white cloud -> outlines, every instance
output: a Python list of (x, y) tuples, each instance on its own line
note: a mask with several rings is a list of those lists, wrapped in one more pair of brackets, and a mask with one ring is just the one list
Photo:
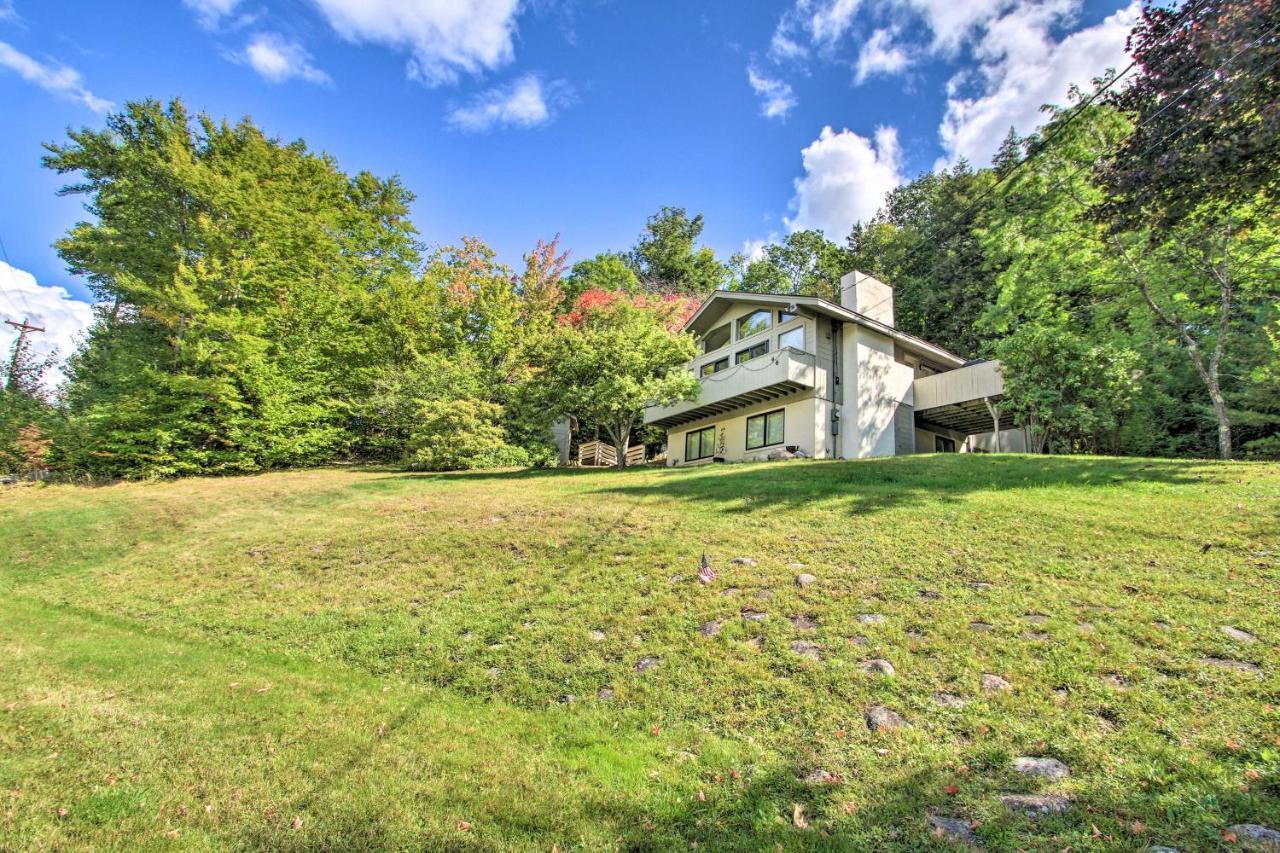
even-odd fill
[(884, 29), (877, 29), (863, 45), (860, 50), (856, 68), (855, 82), (860, 84), (872, 76), (879, 74), (894, 74), (905, 68), (909, 63), (908, 55), (902, 47), (894, 43), (894, 32)]
[[(28, 336), (32, 352), (38, 360), (57, 350), (59, 368), (78, 346), (81, 338), (95, 320), (90, 304), (72, 299), (64, 287), (40, 285), (30, 273), (10, 266), (0, 260), (0, 320), (28, 321), (33, 325), (45, 328), (45, 332), (33, 333)], [(7, 358), (19, 331), (0, 321), (0, 357)], [(45, 377), (45, 383), (51, 390), (63, 378), (60, 369), (50, 371)]]
[(783, 219), (789, 231), (819, 228), (831, 239), (842, 240), (856, 222), (869, 220), (882, 205), (886, 194), (903, 182), (901, 157), (896, 128), (878, 127), (872, 140), (847, 130), (835, 132), (828, 126), (823, 129), (818, 138), (802, 151), (804, 175), (795, 181), (795, 194), (791, 203), (795, 216)]
[(310, 55), (301, 45), (273, 33), (260, 33), (251, 38), (244, 51), (238, 58), (249, 65), (264, 78), (273, 83), (281, 83), (294, 78), (317, 84), (327, 84), (331, 82), (330, 76), (312, 64)]
[(25, 80), (51, 93), (66, 97), (78, 102), (97, 113), (105, 113), (113, 107), (112, 102), (95, 96), (85, 85), (79, 71), (64, 65), (43, 63), (17, 50), (7, 43), (0, 41), (0, 66), (12, 70)]
[(514, 55), (513, 39), (520, 0), (312, 0), (339, 35), (353, 42), (380, 44), (410, 52), (408, 76), (430, 85), (455, 82), (460, 72), (479, 73), (496, 69), (510, 62)]
[(0, 0), (0, 21), (7, 20), (18, 20), (18, 16), (11, 0)]
[(495, 87), (480, 93), (467, 105), (456, 108), (447, 115), (448, 124), (458, 129), (471, 132), (482, 132), (498, 127), (530, 128), (545, 124), (553, 119), (558, 109), (568, 104), (571, 94), (567, 85), (560, 80), (544, 84), (536, 74), (527, 74), (506, 85)]
[(1108, 67), (1119, 69), (1128, 63), (1126, 40), (1139, 15), (1139, 3), (1135, 0), (1096, 25), (1079, 30), (1056, 41), (1050, 31), (1069, 11), (1065, 3), (1019, 7), (989, 24), (974, 48), (980, 64), (976, 74), (965, 77), (977, 79), (977, 93), (963, 98), (958, 91), (967, 87), (959, 83), (948, 92), (947, 109), (939, 131), (945, 153), (939, 165), (950, 164), (963, 157), (977, 164), (986, 164), (1012, 125), (1024, 134), (1032, 131), (1046, 119), (1040, 109), (1045, 103), (1065, 104), (1068, 87), (1074, 83), (1085, 88)]
[(770, 118), (780, 118), (784, 119), (797, 102), (792, 89), (790, 85), (782, 81), (770, 78), (758, 72), (753, 68), (748, 68), (748, 76), (751, 87), (762, 100), (761, 111), (764, 116)]
[(208, 29), (215, 29), (226, 19), (230, 17), (239, 4), (239, 0), (183, 0), (183, 5), (193, 12), (202, 26)]

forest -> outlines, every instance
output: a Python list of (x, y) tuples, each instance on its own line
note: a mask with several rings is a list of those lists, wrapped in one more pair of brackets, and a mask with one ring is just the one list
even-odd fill
[(641, 408), (695, 395), (697, 382), (682, 368), (696, 344), (680, 327), (702, 298), (719, 288), (832, 296), (841, 274), (859, 268), (895, 286), (898, 326), (967, 357), (998, 358), (1004, 365), (1009, 404), (1040, 452), (1155, 456), (1280, 458), (1280, 74), (1280, 17), (1274, 4), (1216, 0), (1171, 10), (1148, 5), (1130, 39), (1133, 66), (1103, 72), (1090, 89), (1072, 89), (1031, 136), (1009, 135), (993, 162), (924, 173), (890, 193), (876, 216), (839, 236), (798, 230), (752, 256), (719, 257), (702, 242), (703, 216), (678, 206), (664, 207), (639, 226), (634, 245), (575, 261), (553, 227), (513, 268), (473, 236), (442, 244), (416, 230), (408, 215), (413, 193), (397, 179), (344, 172), (332, 156), (266, 136), (248, 117), (234, 123), (193, 112), (181, 100), (130, 102), (97, 129), (83, 128), (47, 146), (43, 164), (68, 180), (62, 192), (83, 199), (88, 216), (57, 243), (59, 256), (95, 293), (97, 319), (53, 395), (41, 381), (49, 368), (18, 346), (5, 359), (0, 415), (0, 472), (88, 480), (241, 473), (351, 460), (433, 470), (554, 464), (550, 422), (562, 414), (619, 446), (642, 439)]

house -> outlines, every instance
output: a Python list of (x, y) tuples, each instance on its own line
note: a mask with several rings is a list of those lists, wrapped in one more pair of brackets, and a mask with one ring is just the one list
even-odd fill
[(775, 458), (791, 453), (818, 458), (861, 458), (936, 451), (1025, 450), (1025, 436), (1000, 409), (1004, 386), (997, 361), (971, 361), (895, 328), (892, 287), (856, 270), (841, 278), (840, 305), (820, 297), (720, 291), (708, 298), (684, 326), (699, 339), (700, 355), (689, 365), (702, 386), (696, 400), (646, 408), (644, 422), (667, 430), (669, 464)]

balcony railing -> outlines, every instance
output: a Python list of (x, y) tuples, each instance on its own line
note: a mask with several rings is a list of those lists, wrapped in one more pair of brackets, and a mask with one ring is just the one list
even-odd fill
[(699, 397), (693, 401), (684, 401), (668, 406), (649, 406), (645, 412), (645, 423), (669, 428), (726, 412), (752, 404), (782, 397), (798, 391), (813, 388), (815, 383), (815, 355), (785, 346), (776, 351), (701, 378)]

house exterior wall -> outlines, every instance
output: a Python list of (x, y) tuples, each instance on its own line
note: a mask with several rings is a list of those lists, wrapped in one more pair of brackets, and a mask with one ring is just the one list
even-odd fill
[[(814, 426), (818, 415), (818, 402), (811, 392), (801, 392), (796, 395), (743, 408), (727, 414), (708, 418), (669, 430), (667, 451), (668, 465), (711, 463), (712, 459), (700, 460), (688, 464), (684, 458), (686, 433), (712, 427), (716, 429), (716, 458), (731, 462), (767, 459), (770, 452), (785, 446), (798, 446), (808, 456), (821, 458), (819, 448), (819, 435)], [(746, 449), (746, 422), (750, 416), (780, 410), (784, 410), (784, 440), (781, 444), (750, 450)]]
[(841, 412), (840, 454), (842, 458), (861, 458), (895, 455), (898, 444), (895, 420), (902, 405), (912, 406), (912, 386), (915, 371), (894, 359), (894, 342), (889, 336), (848, 322), (843, 328), (842, 383), (845, 392)]

